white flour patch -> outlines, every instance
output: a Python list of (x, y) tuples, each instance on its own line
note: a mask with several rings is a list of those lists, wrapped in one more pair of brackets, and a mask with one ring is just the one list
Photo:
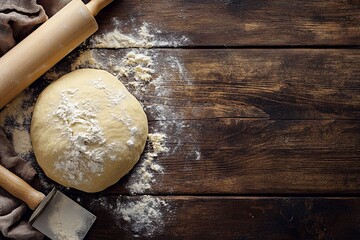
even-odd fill
[[(126, 79), (125, 85), (137, 91), (146, 91), (145, 86), (151, 82), (154, 77), (155, 69), (153, 69), (153, 56), (149, 55), (149, 51), (142, 49), (134, 49), (127, 52), (123, 58), (119, 59), (115, 56), (101, 56), (101, 54), (97, 55), (93, 49), (88, 49), (80, 52), (78, 57), (73, 61), (71, 65), (71, 69), (74, 70), (84, 68), (90, 68), (101, 69), (106, 70), (112, 73), (121, 79)], [(98, 87), (99, 86), (97, 83), (93, 83)]]
[(20, 154), (22, 156), (29, 154), (32, 150), (31, 140), (29, 132), (24, 128), (17, 128), (19, 129), (14, 129), (12, 137), (13, 139), (13, 145), (16, 153)]
[(112, 21), (114, 26), (114, 30), (108, 33), (99, 36), (95, 36), (90, 39), (90, 47), (101, 48), (113, 48), (117, 49), (122, 48), (149, 48), (162, 46), (173, 47), (190, 43), (190, 41), (187, 37), (183, 36), (160, 37), (159, 35), (163, 31), (148, 23), (144, 23), (138, 28), (133, 29), (132, 33), (125, 33), (120, 30), (130, 23), (126, 23), (120, 22), (115, 17)]
[(31, 91), (25, 91), (18, 96), (3, 108), (0, 113), (0, 122), (1, 126), (4, 126), (9, 124), (14, 125), (25, 125), (30, 123), (31, 119), (31, 115), (33, 111), (33, 106), (31, 103), (33, 100), (33, 96)]
[(161, 233), (164, 229), (164, 217), (169, 218), (173, 208), (164, 200), (157, 197), (147, 195), (143, 195), (138, 198), (132, 199), (119, 196), (118, 198), (111, 202), (106, 198), (101, 198), (92, 202), (91, 205), (99, 207), (110, 212), (119, 226), (127, 231), (131, 230), (131, 231), (135, 237), (144, 236), (149, 237), (153, 237)]
[(147, 190), (151, 189), (151, 184), (156, 181), (154, 174), (159, 174), (163, 173), (163, 167), (156, 162), (156, 158), (160, 155), (159, 154), (168, 152), (169, 149), (165, 146), (166, 135), (164, 134), (154, 133), (156, 134), (149, 134), (148, 137), (150, 147), (150, 151), (145, 153), (142, 158), (139, 165), (140, 166), (135, 169), (135, 173), (130, 175), (130, 178), (128, 188), (131, 194), (139, 194), (143, 193)]
[[(149, 119), (154, 120), (151, 125), (148, 143), (148, 148), (132, 172), (130, 172), (127, 187), (132, 195), (142, 194), (141, 196), (129, 197), (126, 202), (122, 202), (120, 196), (115, 203), (106, 201), (106, 197), (93, 203), (99, 205), (113, 215), (117, 222), (117, 227), (129, 229), (133, 232), (134, 236), (155, 236), (163, 231), (164, 218), (173, 208), (160, 198), (143, 195), (150, 192), (155, 183), (160, 184), (159, 179), (166, 170), (162, 165), (160, 156), (164, 157), (175, 152), (182, 146), (185, 136), (189, 138), (187, 131), (188, 126), (182, 111), (175, 105), (173, 100), (174, 92), (173, 87), (168, 85), (176, 82), (181, 87), (191, 86), (192, 82), (184, 64), (178, 55), (174, 55), (176, 51), (151, 49), (155, 47), (164, 46), (174, 47), (188, 43), (189, 39), (183, 36), (161, 37), (163, 32), (150, 24), (144, 23), (139, 27), (129, 29), (130, 33), (122, 31), (122, 26), (127, 24), (114, 20), (114, 30), (106, 35), (93, 36), (84, 47), (114, 49), (124, 49), (119, 51), (92, 49), (82, 50), (74, 60), (69, 57), (67, 61), (73, 61), (67, 72), (53, 67), (43, 78), (50, 80), (55, 80), (72, 70), (83, 68), (96, 68), (108, 71), (115, 75), (127, 86), (129, 90), (143, 105)], [(16, 122), (30, 122), (32, 109), (24, 110), (21, 106), (19, 111), (26, 115), (30, 112), (29, 116), (14, 116)], [(189, 158), (199, 160), (201, 156), (201, 150), (195, 146)], [(101, 90), (103, 86), (101, 81), (94, 81), (94, 87)], [(47, 183), (41, 174), (42, 185), (49, 189), (53, 186)], [(153, 95), (151, 103), (147, 103), (149, 92)], [(127, 122), (119, 117), (120, 113), (114, 115), (115, 119)], [(130, 147), (133, 143), (132, 139), (128, 139), (126, 144)], [(113, 99), (115, 104), (121, 95)], [(22, 105), (26, 100), (22, 100), (17, 104)], [(0, 115), (1, 122), (3, 111)]]
[(139, 50), (133, 50), (128, 52), (125, 57), (121, 61), (119, 67), (117, 73), (120, 78), (122, 77), (127, 79), (127, 83), (126, 85), (133, 89), (137, 91), (145, 92), (146, 90), (145, 86), (150, 83), (153, 79), (156, 71), (153, 67), (154, 67), (153, 58), (149, 53), (149, 51)]
[(154, 46), (154, 35), (149, 34), (145, 23), (138, 32), (136, 36), (132, 35), (126, 35), (117, 29), (101, 36), (95, 36), (90, 42), (92, 43), (92, 47), (99, 48), (116, 48), (114, 49), (123, 48), (150, 48)]
[(51, 117), (51, 121), (62, 131), (62, 137), (67, 138), (71, 144), (62, 155), (60, 155), (54, 167), (61, 173), (63, 178), (75, 185), (82, 184), (89, 181), (88, 177), (86, 173), (101, 174), (104, 170), (104, 159), (114, 159), (114, 143), (108, 143), (105, 138), (102, 128), (98, 120), (96, 103), (93, 103), (90, 99), (82, 101), (78, 101), (76, 95), (79, 89), (69, 89), (61, 92), (61, 101), (56, 110)]
[[(86, 218), (80, 214), (83, 214), (84, 209), (80, 208), (70, 199), (63, 195), (56, 195), (56, 205), (49, 208), (47, 214), (47, 219), (48, 227), (53, 236), (53, 240), (81, 240), (86, 233), (86, 230), (91, 227), (92, 222), (90, 218)], [(71, 219), (71, 221), (68, 220)]]
[(201, 152), (198, 150), (196, 150), (195, 153), (196, 156), (195, 160), (200, 160), (201, 156)]
[(33, 91), (27, 90), (21, 94), (4, 107), (0, 113), (0, 127), (3, 127), (7, 135), (11, 136), (12, 143), (15, 149), (16, 153), (20, 154), (23, 157), (31, 153), (32, 149), (30, 137), (29, 132), (29, 125), (31, 121), (31, 117), (33, 110)]
[(83, 51), (82, 52), (81, 50), (78, 57), (72, 62), (71, 67), (71, 71), (85, 67), (88, 68), (102, 69), (102, 67), (99, 62), (95, 59), (94, 55), (93, 50), (89, 49)]

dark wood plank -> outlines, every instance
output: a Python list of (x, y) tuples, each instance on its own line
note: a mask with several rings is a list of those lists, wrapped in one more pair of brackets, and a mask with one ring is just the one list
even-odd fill
[(169, 39), (175, 36), (186, 36), (191, 40), (182, 44), (188, 46), (249, 46), (260, 45), (267, 46), (290, 45), (360, 45), (359, 29), (360, 25), (360, 3), (356, 0), (329, 0), (310, 1), (302, 0), (291, 1), (283, 0), (270, 1), (262, 0), (224, 0), (198, 1), (188, 0), (184, 1), (150, 0), (124, 0), (115, 2), (99, 14), (100, 30), (98, 34), (106, 33), (113, 30), (112, 19), (116, 18), (122, 22), (120, 29), (128, 34), (145, 22), (163, 31), (158, 34), (160, 38)]
[[(360, 154), (359, 150), (360, 140), (360, 121), (278, 121), (243, 119), (214, 119), (206, 120), (183, 121), (185, 126), (180, 132), (176, 127), (167, 129), (169, 153), (160, 156), (157, 160), (165, 169), (163, 174), (155, 173), (156, 181), (146, 193), (151, 194), (280, 194), (343, 194), (360, 193)], [(106, 193), (119, 193), (128, 194), (127, 186), (132, 183), (139, 165), (116, 185), (108, 189)], [(151, 130), (158, 129), (161, 122), (150, 122)]]
[[(145, 107), (154, 109), (162, 107), (168, 110), (160, 115), (153, 112), (147, 112), (150, 120), (172, 119), (174, 111), (184, 119), (198, 119), (222, 117), (268, 118), (275, 119), (360, 119), (360, 70), (357, 64), (360, 60), (360, 52), (356, 50), (272, 49), (243, 49), (215, 50), (211, 49), (199, 50), (192, 50), (178, 49), (176, 50), (155, 50), (148, 54), (152, 56), (157, 55), (154, 67), (156, 71), (154, 78), (160, 75), (165, 75), (164, 80), (148, 86), (144, 93), (137, 93), (130, 88), (137, 98), (143, 102)], [(111, 72), (113, 62), (119, 62), (129, 50), (102, 50), (93, 50), (95, 58), (100, 62), (103, 68)], [(69, 66), (78, 53), (63, 62), (63, 67)], [(173, 67), (174, 62), (170, 59), (177, 59), (182, 68)], [(127, 83), (129, 79), (121, 78), (122, 82)]]
[[(283, 198), (231, 197), (182, 197), (170, 196), (168, 197), (158, 197), (167, 203), (168, 207), (161, 208), (163, 223), (158, 225), (152, 237), (146, 237), (143, 232), (132, 232), (132, 225), (122, 219), (122, 217), (98, 204), (92, 204), (86, 203), (85, 206), (97, 215), (98, 219), (93, 228), (86, 239), (154, 239), (244, 239), (248, 240), (269, 239), (331, 239), (354, 240), (360, 236), (360, 198)], [(116, 206), (120, 203), (136, 202), (139, 197), (116, 197), (107, 196), (108, 206)]]

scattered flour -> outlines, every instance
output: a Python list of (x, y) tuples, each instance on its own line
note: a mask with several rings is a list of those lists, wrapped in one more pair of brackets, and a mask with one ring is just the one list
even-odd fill
[(80, 52), (79, 56), (72, 62), (71, 67), (71, 71), (81, 68), (85, 66), (88, 68), (90, 68), (101, 69), (102, 67), (94, 57), (93, 52), (94, 51), (90, 49), (86, 49), (86, 50)]
[[(144, 86), (152, 81), (155, 71), (156, 70), (152, 68), (153, 64), (153, 57), (148, 55), (148, 51), (142, 50), (132, 50), (126, 53), (126, 55), (120, 60), (114, 57), (107, 58), (108, 62), (108, 66), (105, 65), (104, 62), (99, 60), (100, 56), (96, 56), (93, 49), (87, 49), (80, 52), (78, 57), (72, 62), (71, 67), (71, 71), (78, 69), (84, 68), (88, 68), (103, 69), (111, 72), (119, 78), (123, 78), (127, 79), (126, 85), (131, 87), (136, 90), (144, 92), (145, 90)], [(57, 76), (55, 73), (51, 73), (46, 77), (53, 79)]]
[(91, 203), (91, 205), (100, 207), (109, 211), (116, 220), (117, 224), (121, 225), (125, 229), (129, 229), (133, 233), (135, 237), (144, 236), (149, 237), (153, 237), (163, 231), (164, 223), (164, 214), (168, 217), (172, 212), (171, 210), (172, 208), (168, 203), (161, 199), (157, 197), (148, 195), (144, 195), (134, 199), (127, 197), (127, 198), (120, 196), (116, 199), (110, 202), (107, 198), (101, 198), (96, 200)]
[(151, 189), (151, 184), (155, 182), (155, 178), (154, 173), (163, 173), (163, 167), (157, 163), (156, 164), (155, 160), (161, 152), (162, 153), (168, 152), (169, 150), (165, 145), (166, 134), (161, 133), (148, 134), (149, 145), (151, 146), (151, 151), (145, 153), (143, 157), (140, 162), (140, 166), (136, 169), (135, 174), (130, 176), (129, 184), (128, 188), (131, 194), (139, 194), (143, 193), (147, 190)]
[(20, 129), (14, 129), (14, 130), (12, 134), (14, 148), (16, 153), (21, 154), (19, 155), (23, 156), (30, 153), (32, 149), (31, 140), (29, 132), (24, 128)]
[(29, 124), (31, 120), (31, 117), (33, 109), (32, 103), (33, 99), (32, 91), (28, 90), (24, 92), (23, 92), (3, 108), (0, 113), (0, 122), (1, 126), (12, 125), (22, 125)]
[(169, 149), (164, 145), (166, 137), (167, 136), (163, 133), (156, 133), (154, 134), (148, 134), (148, 137), (153, 149), (154, 154), (158, 154), (164, 152), (168, 152)]
[(95, 219), (93, 215), (86, 215), (82, 214), (87, 210), (84, 209), (69, 198), (62, 194), (58, 192), (55, 194), (56, 204), (48, 208), (46, 219), (49, 229), (48, 229), (52, 236), (51, 240), (52, 239), (57, 240), (82, 240), (93, 223)]
[[(71, 70), (87, 67), (100, 69), (104, 69), (111, 72), (120, 79), (125, 81), (126, 86), (133, 88), (137, 92), (146, 92), (146, 88), (151, 82), (156, 80), (157, 84), (169, 78), (173, 77), (171, 72), (168, 77), (169, 72), (178, 71), (180, 77), (184, 80), (188, 79), (187, 73), (179, 59), (173, 56), (169, 56), (166, 60), (169, 66), (164, 69), (157, 69), (157, 55), (155, 51), (148, 49), (159, 46), (176, 46), (189, 40), (183, 37), (164, 40), (159, 38), (157, 34), (162, 32), (145, 22), (139, 29), (135, 29), (132, 34), (127, 34), (120, 32), (122, 23), (115, 19), (113, 31), (99, 36), (95, 36), (90, 39), (89, 47), (95, 48), (120, 49), (129, 49), (121, 59), (116, 56), (97, 56), (94, 49), (89, 49), (83, 50), (73, 62), (71, 66)], [(187, 83), (191, 83), (189, 80)]]
[(152, 236), (156, 231), (160, 231), (164, 223), (161, 208), (167, 208), (168, 204), (164, 201), (154, 197), (146, 195), (144, 195), (137, 201), (131, 202), (124, 204), (118, 203), (118, 211), (121, 215), (124, 220), (130, 224), (132, 231), (139, 235), (148, 236)]
[(198, 150), (196, 150), (195, 153), (196, 156), (195, 160), (200, 160), (201, 156), (201, 152)]
[[(137, 31), (132, 35), (127, 35), (116, 29), (108, 34), (92, 39), (93, 46), (99, 48), (128, 48), (121, 59), (108, 55), (106, 59), (94, 54), (86, 56), (89, 58), (95, 58), (95, 65), (93, 60), (86, 61), (88, 64), (97, 66), (96, 61), (101, 58), (101, 68), (109, 71), (113, 73), (126, 84), (137, 98), (142, 100), (151, 86), (155, 90), (155, 96), (171, 96), (171, 93), (165, 83), (171, 79), (178, 79), (189, 85), (191, 84), (185, 68), (180, 60), (174, 56), (167, 56), (164, 63), (157, 60), (159, 55), (156, 51), (147, 48), (154, 46), (176, 46), (177, 42), (166, 41), (158, 39), (156, 35), (157, 31), (148, 31), (150, 25), (144, 24), (141, 29)], [(132, 195), (142, 194), (151, 189), (153, 183), (156, 182), (156, 177), (161, 174), (166, 170), (158, 163), (157, 158), (161, 153), (174, 152), (181, 144), (180, 138), (183, 134), (186, 125), (183, 120), (183, 116), (172, 108), (172, 104), (167, 101), (162, 99), (162, 103), (155, 103), (145, 106), (148, 115), (154, 119), (163, 121), (158, 121), (152, 132), (148, 137), (149, 149), (142, 157), (132, 173), (129, 176), (129, 181), (127, 187)], [(110, 212), (119, 220), (124, 220), (130, 224), (130, 228), (135, 235), (146, 236), (152, 236), (161, 231), (163, 223), (163, 217), (162, 210), (168, 205), (165, 201), (155, 197), (147, 196), (143, 196), (138, 200), (133, 200), (126, 204), (121, 202), (122, 197), (118, 199), (116, 205), (106, 202), (102, 202), (101, 205)], [(166, 141), (167, 137), (165, 132), (170, 132), (170, 128), (174, 130), (179, 138), (175, 147), (171, 149), (166, 146)], [(201, 154), (199, 150), (195, 148), (196, 154), (196, 160), (200, 158)], [(187, 41), (184, 37), (181, 41)], [(151, 35), (150, 32), (156, 32)]]
[(184, 36), (174, 36), (166, 38), (162, 38), (158, 36), (162, 31), (151, 25), (147, 23), (143, 23), (141, 27), (137, 29), (131, 34), (126, 34), (119, 29), (122, 29), (124, 24), (116, 19), (113, 19), (114, 27), (113, 31), (99, 36), (95, 36), (90, 39), (90, 47), (101, 48), (113, 48), (117, 49), (122, 48), (142, 48), (165, 47), (175, 47), (180, 45), (184, 45), (190, 42), (188, 38)]
[(29, 125), (31, 121), (31, 117), (33, 109), (33, 93), (31, 90), (27, 90), (22, 93), (13, 100), (2, 109), (0, 113), (0, 127), (4, 128), (6, 134), (11, 136), (14, 147), (16, 152), (22, 156), (28, 155), (32, 150), (31, 142), (30, 138), (28, 125)]
[[(190, 42), (187, 38), (182, 36), (169, 39), (160, 38), (158, 34), (162, 31), (146, 23), (139, 28), (134, 30), (130, 35), (121, 31), (121, 24), (118, 20), (114, 20), (114, 31), (100, 36), (95, 36), (91, 38), (87, 47), (94, 48), (123, 49), (123, 56), (107, 55), (95, 49), (86, 49), (81, 51), (76, 59), (74, 59), (68, 71), (52, 69), (45, 74), (43, 78), (54, 81), (71, 70), (88, 67), (107, 70), (118, 77), (140, 101), (147, 98), (148, 90), (153, 89), (155, 96), (160, 97), (159, 101), (143, 106), (148, 116), (157, 121), (152, 126), (152, 134), (148, 135), (149, 149), (142, 157), (134, 170), (129, 176), (128, 189), (132, 195), (142, 194), (150, 190), (158, 175), (162, 174), (165, 170), (157, 160), (159, 154), (173, 153), (181, 146), (184, 130), (187, 126), (183, 119), (182, 113), (174, 108), (170, 100), (172, 95), (171, 89), (166, 85), (169, 79), (178, 79), (183, 84), (192, 85), (191, 81), (181, 60), (174, 56), (163, 56), (159, 59), (159, 52), (149, 48), (165, 46), (173, 47)], [(107, 198), (101, 199), (93, 203), (101, 206), (113, 214), (118, 221), (124, 221), (128, 223), (135, 236), (152, 236), (161, 231), (164, 222), (162, 213), (165, 208), (169, 213), (169, 207), (165, 201), (155, 197), (144, 195), (137, 197), (129, 197), (129, 201), (124, 203), (120, 195), (115, 205), (106, 201)], [(11, 119), (22, 126), (30, 123), (33, 104), (26, 109), (22, 107), (28, 98), (33, 99), (33, 95), (24, 95), (11, 105), (7, 106), (0, 114), (0, 124), (4, 125)], [(96, 129), (96, 122), (88, 122), (94, 129), (96, 134), (88, 137), (101, 145), (105, 141), (101, 137), (101, 129)], [(176, 136), (170, 136), (176, 139), (177, 145), (170, 148), (166, 146), (167, 132), (174, 132)], [(19, 152), (24, 152), (30, 146), (18, 139), (17, 148)], [(201, 158), (201, 151), (196, 147), (193, 152), (197, 161)], [(13, 131), (18, 138), (22, 138), (28, 141), (28, 137), (20, 136), (26, 134)], [(103, 89), (101, 82), (94, 82), (94, 87)], [(94, 160), (94, 171), (101, 171)], [(74, 179), (81, 178), (81, 173), (73, 174)], [(128, 146), (132, 145), (132, 139), (128, 139)], [(89, 152), (90, 159), (96, 155)], [(63, 117), (60, 113), (56, 113), (59, 118)], [(47, 182), (42, 181), (43, 186)], [(122, 223), (118, 222), (121, 227)]]
[(146, 52), (140, 53), (137, 51), (132, 50), (126, 54), (125, 58), (122, 59), (119, 66), (116, 70), (118, 70), (118, 76), (127, 78), (128, 80), (127, 85), (132, 87), (137, 90), (141, 90), (142, 92), (146, 91), (144, 87), (145, 85), (153, 80), (153, 74), (155, 73), (155, 69), (152, 67), (154, 63), (152, 57), (148, 56)]
[(122, 48), (150, 48), (154, 46), (154, 35), (150, 34), (148, 28), (148, 24), (144, 23), (137, 32), (136, 36), (131, 35), (127, 35), (121, 32), (117, 29), (101, 36), (96, 36), (92, 38), (90, 42), (92, 47), (99, 48), (117, 48), (115, 49)]
[[(103, 131), (97, 119), (97, 110), (91, 102), (91, 99), (79, 102), (74, 95), (79, 89), (69, 89), (62, 92), (61, 95), (62, 100), (57, 109), (53, 114), (52, 118), (59, 127), (63, 135), (62, 137), (69, 139), (70, 143), (69, 148), (65, 151), (63, 155), (60, 155), (55, 167), (58, 171), (62, 172), (63, 177), (71, 182), (75, 185), (89, 180), (84, 172), (91, 172), (95, 174), (99, 174), (103, 172), (103, 162), (105, 158), (114, 159), (114, 150), (113, 152), (114, 143), (108, 143), (105, 138)], [(79, 161), (79, 159), (87, 159), (84, 161)]]

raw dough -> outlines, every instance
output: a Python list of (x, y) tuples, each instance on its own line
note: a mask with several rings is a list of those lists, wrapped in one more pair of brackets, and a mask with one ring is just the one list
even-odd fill
[(123, 176), (130, 171), (138, 160), (144, 148), (148, 133), (147, 118), (140, 104), (115, 77), (106, 71), (91, 69), (81, 69), (67, 74), (48, 86), (40, 95), (35, 106), (31, 127), (31, 139), (37, 161), (48, 177), (65, 186), (88, 192), (98, 192), (117, 182)]

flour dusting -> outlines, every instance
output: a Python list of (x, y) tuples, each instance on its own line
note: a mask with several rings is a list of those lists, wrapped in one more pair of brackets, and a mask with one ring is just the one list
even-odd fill
[(121, 32), (120, 30), (116, 29), (113, 31), (108, 33), (101, 36), (95, 36), (91, 41), (93, 47), (98, 48), (150, 48), (154, 46), (154, 35), (150, 34), (148, 28), (148, 24), (144, 23), (137, 32), (137, 35), (127, 35)]
[(31, 115), (33, 110), (33, 106), (32, 104), (33, 98), (32, 91), (28, 90), (24, 92), (23, 92), (3, 108), (0, 113), (0, 122), (1, 126), (12, 124), (13, 125), (22, 125), (29, 124), (31, 120)]
[[(58, 107), (52, 117), (54, 123), (58, 124), (58, 127), (61, 131), (64, 138), (68, 139), (70, 143), (64, 154), (60, 155), (59, 158), (54, 167), (61, 173), (63, 178), (71, 182), (75, 185), (81, 184), (89, 181), (86, 171), (95, 174), (100, 174), (104, 171), (103, 161), (107, 158), (114, 159), (114, 143), (107, 143), (102, 129), (97, 119), (97, 109), (90, 99), (83, 101), (77, 101), (76, 92), (80, 89), (69, 89), (61, 92), (61, 101)], [(79, 159), (84, 159), (83, 161), (79, 161)]]
[(130, 176), (129, 184), (128, 188), (131, 194), (139, 194), (143, 193), (147, 190), (151, 189), (151, 184), (155, 182), (155, 173), (159, 174), (163, 173), (163, 167), (156, 162), (156, 158), (162, 153), (168, 152), (169, 149), (165, 146), (166, 135), (162, 133), (155, 133), (153, 134), (148, 134), (148, 138), (150, 147), (150, 151), (145, 153), (143, 157), (140, 162), (140, 166), (136, 169), (135, 174)]
[(14, 129), (14, 130), (12, 134), (14, 148), (16, 153), (21, 154), (19, 155), (23, 156), (30, 153), (32, 149), (31, 140), (29, 132), (24, 128), (23, 128)]
[(101, 65), (99, 63), (95, 58), (93, 52), (93, 50), (89, 49), (83, 51), (82, 52), (81, 50), (78, 57), (72, 62), (71, 67), (71, 71), (81, 68), (85, 66), (88, 68), (102, 69)]
[(180, 45), (184, 45), (190, 42), (188, 38), (184, 36), (175, 36), (164, 38), (159, 37), (158, 34), (163, 32), (162, 31), (148, 23), (143, 23), (140, 28), (135, 29), (132, 33), (127, 34), (121, 31), (124, 24), (116, 19), (113, 18), (114, 30), (105, 34), (99, 36), (95, 36), (90, 39), (90, 46), (97, 48), (113, 48), (117, 49), (122, 48), (150, 48), (162, 46), (168, 46), (175, 47)]
[[(186, 69), (181, 60), (174, 56), (160, 56), (158, 51), (149, 49), (154, 46), (175, 46), (188, 39), (185, 38), (170, 41), (159, 39), (157, 35), (160, 31), (152, 28), (150, 24), (144, 24), (141, 29), (135, 29), (131, 35), (123, 33), (118, 29), (105, 35), (94, 38), (90, 41), (93, 47), (102, 48), (125, 48), (120, 58), (110, 54), (106, 57), (95, 54), (89, 57), (101, 62), (101, 68), (110, 71), (119, 78), (140, 101), (145, 98), (149, 90), (154, 91), (155, 96), (171, 98), (172, 91), (166, 86), (167, 80), (178, 79), (185, 84), (191, 85)], [(187, 125), (183, 120), (184, 116), (179, 112), (174, 110), (171, 103), (166, 98), (162, 98), (160, 103), (155, 102), (143, 106), (148, 115), (153, 119), (159, 120), (151, 130), (148, 136), (148, 149), (142, 156), (137, 165), (129, 175), (127, 187), (132, 195), (143, 194), (150, 190), (158, 177), (166, 171), (158, 160), (159, 155), (165, 155), (169, 152), (175, 152), (182, 142), (181, 138)], [(119, 197), (115, 204), (105, 200), (97, 202), (103, 208), (109, 211), (118, 221), (118, 225), (126, 229), (130, 228), (135, 236), (156, 236), (156, 234), (161, 233), (164, 222), (164, 209), (168, 208), (165, 213), (170, 213), (170, 206), (165, 201), (155, 197), (145, 195), (130, 201), (126, 203), (122, 202), (123, 197)], [(167, 147), (167, 132), (175, 131), (177, 145), (171, 148)], [(199, 149), (195, 149), (197, 160), (201, 155)], [(126, 222), (131, 226), (123, 226), (122, 220)], [(128, 145), (133, 144), (129, 138)], [(89, 65), (94, 65), (91, 60)]]
[[(49, 229), (53, 237), (50, 239), (59, 240), (80, 240), (84, 237), (88, 230), (91, 226), (94, 220), (93, 216), (89, 215), (83, 215), (84, 209), (69, 198), (62, 194), (57, 191), (54, 198), (56, 202), (56, 205), (50, 206), (47, 210), (47, 221)], [(71, 221), (68, 220), (71, 219)]]
[(155, 231), (160, 231), (164, 223), (161, 208), (165, 208), (169, 205), (164, 201), (154, 197), (146, 195), (144, 195), (138, 201), (130, 202), (126, 204), (118, 204), (118, 211), (121, 215), (124, 220), (130, 224), (132, 231), (138, 234), (145, 236), (152, 236)]
[(156, 71), (153, 67), (154, 63), (154, 55), (149, 55), (149, 50), (141, 49), (134, 49), (127, 52), (123, 58), (119, 59), (114, 56), (107, 56), (106, 58), (103, 56), (95, 54), (95, 50), (91, 49), (86, 49), (88, 50), (80, 51), (79, 56), (73, 61), (71, 65), (71, 69), (74, 70), (84, 68), (93, 68), (106, 70), (110, 72), (116, 76), (120, 79), (126, 79), (125, 85), (137, 91), (146, 91), (145, 86), (149, 84), (154, 78), (154, 75)]
[[(171, 101), (172, 92), (166, 83), (174, 79), (179, 79), (179, 83), (186, 85), (193, 84), (181, 59), (174, 55), (161, 55), (159, 51), (150, 48), (157, 46), (174, 46), (188, 40), (184, 38), (171, 41), (160, 39), (157, 35), (160, 31), (144, 23), (140, 29), (136, 29), (130, 34), (125, 34), (118, 28), (119, 22), (116, 23), (114, 31), (90, 39), (90, 47), (123, 49), (118, 54), (108, 51), (103, 53), (96, 49), (84, 50), (73, 63), (72, 68), (94, 67), (109, 71), (119, 78), (140, 101), (145, 100), (149, 90), (162, 101), (144, 104), (144, 108), (148, 116), (157, 121), (153, 125), (148, 136), (148, 148), (130, 174), (126, 187), (132, 195), (139, 195), (149, 192), (158, 179), (166, 170), (158, 159), (160, 155), (165, 156), (169, 153), (174, 153), (182, 144), (182, 136), (184, 136), (187, 125), (181, 112), (175, 110)], [(122, 202), (120, 196), (116, 204), (104, 201), (100, 203), (101, 207), (109, 211), (118, 221), (119, 227), (131, 229), (135, 236), (154, 236), (161, 231), (164, 219), (163, 210), (167, 203), (155, 197), (147, 196), (142, 196), (137, 200), (132, 200), (127, 203)], [(174, 132), (176, 140), (176, 145), (169, 148), (167, 144), (168, 132)], [(201, 159), (201, 151), (196, 147), (191, 151), (194, 156), (190, 156), (197, 160)], [(126, 122), (121, 115), (113, 114), (115, 119)], [(130, 139), (126, 143), (130, 148), (134, 142)], [(93, 83), (97, 88), (101, 88), (101, 82)], [(127, 222), (130, 226), (126, 228), (121, 221)]]
[[(105, 49), (81, 49), (76, 58), (68, 58), (72, 63), (66, 71), (53, 68), (45, 74), (44, 79), (55, 80), (72, 70), (83, 68), (95, 68), (109, 71), (128, 87), (130, 92), (144, 105), (144, 109), (149, 117), (153, 120), (148, 137), (148, 147), (129, 177), (127, 188), (132, 195), (142, 195), (128, 197), (127, 201), (123, 201), (124, 197), (119, 196), (115, 202), (109, 202), (106, 197), (98, 199), (92, 204), (107, 210), (116, 220), (118, 227), (132, 230), (133, 236), (149, 236), (153, 237), (162, 232), (164, 225), (164, 218), (173, 208), (164, 200), (157, 197), (140, 194), (149, 192), (159, 176), (166, 171), (159, 160), (159, 156), (174, 153), (181, 146), (187, 125), (181, 112), (176, 109), (171, 100), (174, 94), (167, 84), (174, 79), (178, 79), (180, 85), (192, 85), (191, 80), (182, 61), (170, 51), (165, 54), (153, 48), (162, 46), (173, 47), (189, 43), (189, 39), (184, 36), (160, 37), (159, 34), (163, 35), (161, 30), (148, 23), (143, 23), (139, 28), (132, 28), (130, 33), (122, 31), (122, 25), (126, 24), (113, 18), (114, 30), (103, 35), (93, 36), (85, 47)], [(64, 106), (60, 106), (52, 115), (60, 121), (67, 121), (65, 135), (71, 139), (72, 145), (67, 152), (68, 158), (55, 167), (63, 170), (66, 175), (74, 181), (82, 181), (86, 178), (81, 171), (74, 171), (80, 168), (71, 160), (77, 157), (80, 150), (86, 152), (86, 157), (90, 159), (90, 165), (84, 167), (94, 172), (101, 172), (102, 168), (99, 161), (100, 152), (82, 146), (83, 142), (88, 141), (102, 148), (106, 145), (109, 148), (101, 128), (96, 121), (97, 110), (88, 108), (86, 102), (81, 102), (87, 111), (79, 112), (71, 101), (72, 96), (77, 90), (73, 88), (73, 92), (64, 92), (62, 98)], [(24, 108), (25, 103), (34, 98), (33, 94), (24, 95), (13, 104), (8, 106), (0, 112), (0, 124), (5, 125), (11, 121), (16, 123), (17, 129), (23, 130), (27, 132), (30, 121), (33, 108), (33, 103), (28, 107)], [(11, 128), (11, 134), (17, 137), (17, 151), (26, 153), (29, 147), (26, 143), (29, 139), (26, 135)], [(90, 130), (80, 135), (72, 130), (72, 125), (80, 122)], [(122, 96), (108, 92), (113, 98), (110, 104), (118, 104)], [(114, 118), (127, 124), (128, 122), (121, 113), (113, 113)], [(106, 89), (101, 80), (97, 80), (92, 83), (96, 89)], [(195, 146), (193, 153), (196, 160), (201, 159), (201, 151)], [(125, 143), (129, 147), (133, 146), (135, 140), (131, 138)], [(155, 97), (148, 104), (148, 95), (150, 91)], [(171, 147), (166, 143), (175, 139), (176, 145)], [(115, 53), (107, 49), (122, 49)], [(40, 173), (43, 185), (47, 185)], [(136, 133), (136, 129), (128, 129)], [(23, 138), (25, 142), (21, 142), (19, 138)], [(165, 133), (175, 133), (169, 136)], [(82, 121), (83, 116), (88, 120)]]
[(165, 146), (165, 141), (167, 137), (164, 133), (156, 133), (152, 134), (148, 134), (148, 137), (153, 149), (153, 151), (156, 155), (157, 154), (164, 152), (168, 152), (169, 149)]
[(20, 154), (23, 157), (31, 153), (32, 149), (28, 126), (31, 121), (31, 117), (33, 109), (33, 92), (30, 90), (26, 90), (18, 96), (3, 108), (0, 113), (0, 127), (3, 127), (7, 135), (11, 136), (12, 143), (15, 149), (16, 153)]
[(107, 198), (102, 198), (95, 200), (90, 204), (93, 206), (97, 206), (107, 210), (111, 213), (117, 223), (125, 229), (131, 230), (131, 231), (135, 237), (144, 236), (149, 237), (153, 237), (162, 232), (164, 227), (164, 216), (168, 217), (172, 212), (172, 207), (165, 201), (157, 197), (148, 195), (143, 195), (138, 198), (132, 199), (120, 196), (116, 199), (110, 202)]
[(125, 57), (121, 61), (119, 67), (116, 69), (119, 77), (124, 77), (128, 79), (127, 85), (130, 86), (136, 90), (146, 92), (145, 85), (149, 83), (153, 80), (153, 76), (156, 71), (153, 67), (153, 57), (149, 56), (147, 51), (143, 51), (142, 53), (138, 50), (133, 50), (128, 52)]

